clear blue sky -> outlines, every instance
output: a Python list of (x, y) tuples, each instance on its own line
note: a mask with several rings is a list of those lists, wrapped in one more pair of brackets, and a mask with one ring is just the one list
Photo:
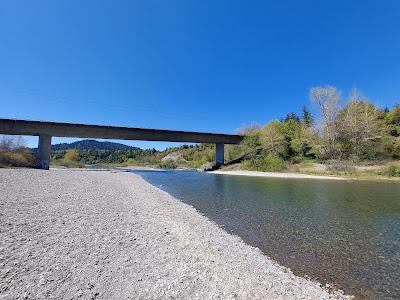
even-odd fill
[[(60, 0), (34, 1), (2, 0), (0, 6), (0, 117), (74, 122), (156, 128), (219, 132), (229, 133), (247, 123), (256, 122), (263, 124), (290, 111), (300, 111), (303, 104), (311, 105), (308, 97), (309, 87), (329, 84), (338, 87), (346, 95), (352, 86), (357, 86), (377, 105), (390, 107), (400, 100), (400, 0), (266, 1), (191, 1), (187, 0), (105, 1)], [(165, 143), (127, 142), (133, 145), (162, 148), (171, 144)], [(33, 145), (35, 140), (29, 139), (29, 144)]]

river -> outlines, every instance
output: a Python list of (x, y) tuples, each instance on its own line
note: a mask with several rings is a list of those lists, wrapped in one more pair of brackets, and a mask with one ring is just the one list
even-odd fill
[(183, 202), (189, 204), (229, 232), (239, 236), (247, 243), (259, 248), (266, 255), (292, 270), (296, 275), (305, 276), (336, 288), (344, 289), (345, 293), (355, 295), (361, 299), (400, 299), (400, 184), (395, 182), (351, 181), (342, 181), (298, 179), (263, 178), (210, 174), (191, 171), (147, 171), (133, 171), (142, 176), (145, 180), (169, 193)]

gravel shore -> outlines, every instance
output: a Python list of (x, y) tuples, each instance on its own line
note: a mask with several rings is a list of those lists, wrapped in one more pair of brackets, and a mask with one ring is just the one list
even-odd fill
[(124, 172), (73, 170), (0, 169), (0, 299), (7, 299), (161, 299), (169, 298), (212, 299), (342, 299), (349, 298), (339, 293), (330, 293), (312, 281), (293, 275), (290, 270), (275, 263), (255, 248), (245, 244), (239, 238), (229, 234), (200, 214), (192, 207), (177, 200), (168, 194), (151, 185), (137, 175)]
[(335, 176), (313, 175), (309, 174), (293, 173), (271, 172), (248, 171), (236, 170), (215, 170), (217, 171), (212, 171), (209, 173), (228, 175), (244, 176), (263, 177), (285, 178), (300, 179), (317, 179), (338, 180), (348, 180), (347, 178)]

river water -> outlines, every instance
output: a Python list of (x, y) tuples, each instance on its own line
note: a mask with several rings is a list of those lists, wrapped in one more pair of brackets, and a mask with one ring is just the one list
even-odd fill
[(339, 288), (362, 299), (400, 299), (400, 182), (347, 181), (265, 178), (209, 174), (192, 171), (133, 171), (152, 184), (164, 190), (180, 200), (193, 206), (199, 211), (229, 232), (239, 236), (246, 242), (262, 250), (265, 255), (292, 269), (296, 275), (307, 276), (324, 284), (328, 283), (335, 288)]

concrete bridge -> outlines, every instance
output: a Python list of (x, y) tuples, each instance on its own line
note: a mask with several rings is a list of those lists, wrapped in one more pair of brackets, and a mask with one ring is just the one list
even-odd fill
[(49, 169), (51, 150), (51, 137), (58, 137), (94, 138), (105, 139), (130, 140), (161, 141), (178, 142), (201, 143), (216, 143), (216, 165), (224, 165), (224, 144), (239, 144), (244, 137), (239, 135), (218, 134), (197, 132), (179, 131), (152, 129), (92, 125), (50, 122), (21, 120), (5, 119), (0, 119), (0, 134), (13, 135), (22, 135), (39, 136), (38, 152), (36, 160), (36, 167), (42, 169)]

